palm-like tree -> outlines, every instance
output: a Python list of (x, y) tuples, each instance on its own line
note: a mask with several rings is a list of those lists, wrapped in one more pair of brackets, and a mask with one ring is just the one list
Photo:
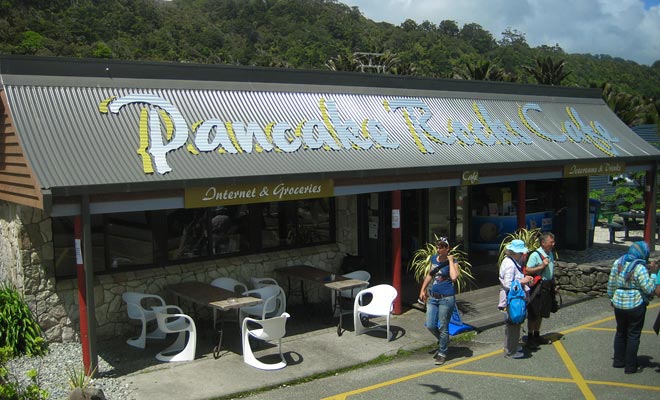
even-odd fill
[(373, 73), (403, 75), (415, 75), (416, 68), (413, 62), (402, 62), (397, 53), (387, 50), (382, 53), (356, 52), (350, 55), (339, 55), (330, 59), (325, 63), (326, 67), (333, 71), (356, 71), (364, 73)]
[(660, 123), (660, 119), (658, 117), (660, 109), (660, 101), (655, 101), (636, 95), (616, 90), (611, 84), (605, 83), (602, 87), (602, 98), (615, 113), (626, 125), (631, 126), (646, 124)]
[(473, 65), (467, 62), (464, 62), (464, 68), (455, 70), (453, 77), (457, 79), (491, 81), (507, 81), (507, 74), (501, 68), (489, 61), (482, 60)]
[(565, 70), (565, 60), (561, 60), (555, 63), (550, 56), (546, 58), (536, 58), (534, 66), (523, 66), (524, 69), (534, 77), (539, 84), (550, 85), (560, 85), (563, 80), (573, 72)]

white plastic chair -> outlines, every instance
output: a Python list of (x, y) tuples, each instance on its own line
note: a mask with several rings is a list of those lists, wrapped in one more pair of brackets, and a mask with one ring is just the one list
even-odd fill
[[(398, 294), (396, 289), (390, 285), (382, 284), (361, 290), (357, 295), (354, 302), (354, 324), (356, 335), (375, 329), (382, 329), (382, 326), (364, 327), (361, 322), (361, 317), (363, 314), (369, 316), (386, 316), (386, 329), (388, 342), (391, 340), (390, 323), (390, 318), (394, 301)], [(370, 294), (372, 297), (371, 301), (365, 303), (364, 297)]]
[(250, 290), (243, 293), (244, 296), (251, 296), (260, 298), (264, 301), (262, 303), (254, 306), (244, 307), (240, 307), (239, 317), (241, 321), (247, 316), (252, 316), (263, 320), (275, 316), (280, 315), (286, 311), (286, 298), (284, 290), (280, 286), (268, 285), (261, 288)]
[(253, 289), (256, 289), (261, 288), (268, 285), (273, 285), (280, 286), (276, 280), (272, 278), (262, 277), (254, 277), (250, 278), (250, 283)]
[(147, 326), (150, 321), (156, 321), (156, 314), (152, 307), (146, 309), (143, 305), (143, 301), (148, 302), (156, 302), (158, 306), (165, 306), (165, 302), (162, 297), (154, 294), (147, 294), (136, 292), (125, 292), (121, 295), (123, 300), (127, 305), (127, 311), (129, 319), (140, 320), (142, 324), (141, 333), (137, 338), (130, 338), (126, 341), (128, 345), (143, 349), (146, 347), (146, 339), (164, 339), (167, 335), (156, 326), (151, 332), (147, 333)]
[[(247, 285), (235, 279), (227, 277), (220, 277), (215, 279), (211, 283), (211, 285), (225, 289), (231, 291), (235, 293), (239, 296), (248, 290)], [(213, 327), (216, 327), (218, 309), (213, 308)]]
[[(337, 302), (336, 295), (336, 291), (332, 290), (331, 293), (331, 298), (333, 310), (335, 313), (342, 312), (341, 308), (337, 309), (337, 305), (341, 306), (341, 300), (345, 299), (349, 299), (351, 302), (355, 297), (356, 293), (365, 288), (368, 287), (368, 283), (367, 285), (340, 291), (340, 302)], [(371, 277), (370, 273), (364, 270), (358, 270), (342, 275), (342, 276), (349, 279), (355, 279), (364, 281), (369, 282)]]
[[(171, 305), (161, 307), (155, 307), (156, 317), (160, 330), (166, 333), (178, 333), (176, 340), (168, 347), (156, 355), (157, 360), (167, 362), (190, 361), (195, 359), (196, 345), (196, 327), (192, 318), (182, 312), (181, 308)], [(172, 309), (176, 313), (169, 313)]]
[[(242, 345), (244, 362), (258, 369), (273, 370), (284, 368), (287, 364), (282, 352), (281, 340), (285, 336), (286, 330), (285, 328), (286, 322), (290, 315), (286, 312), (277, 317), (261, 320), (257, 320), (249, 317), (244, 319), (242, 325)], [(258, 360), (255, 356), (251, 348), (249, 341), (250, 336), (260, 340), (269, 341), (278, 341), (278, 348), (281, 361), (273, 364), (267, 364)], [(250, 329), (247, 324), (255, 324), (260, 327)]]

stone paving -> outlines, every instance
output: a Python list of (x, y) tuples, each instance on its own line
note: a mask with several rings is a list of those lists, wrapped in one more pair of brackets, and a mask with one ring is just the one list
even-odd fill
[[(596, 226), (594, 234), (594, 245), (587, 249), (582, 251), (563, 250), (559, 255), (559, 259), (563, 261), (579, 263), (596, 263), (600, 264), (606, 261), (609, 266), (617, 258), (626, 252), (628, 248), (633, 242), (643, 240), (643, 231), (630, 231), (630, 237), (626, 240), (624, 239), (623, 232), (617, 232), (614, 243), (609, 244), (609, 232), (607, 228)], [(654, 258), (660, 255), (656, 245), (656, 251), (651, 253), (651, 257)]]

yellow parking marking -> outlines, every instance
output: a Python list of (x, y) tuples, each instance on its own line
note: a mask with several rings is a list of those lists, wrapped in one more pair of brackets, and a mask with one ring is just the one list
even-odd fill
[(363, 393), (381, 388), (421, 377), (439, 372), (444, 372), (450, 368), (453, 368), (460, 365), (476, 361), (490, 357), (497, 354), (502, 354), (502, 350), (498, 350), (468, 359), (460, 361), (450, 364), (413, 374), (392, 380), (386, 381), (373, 385), (321, 399), (322, 400), (343, 400), (352, 395)]
[(553, 382), (566, 383), (574, 383), (573, 379), (568, 378), (545, 377), (530, 375), (510, 374), (504, 373), (481, 371), (457, 370), (451, 369), (447, 369), (442, 371), (443, 372), (448, 373), (479, 376), (496, 377), (514, 379), (516, 380)]
[(587, 400), (596, 399), (593, 393), (586, 382), (571, 358), (566, 351), (563, 345), (558, 341), (555, 342), (553, 342), (553, 346), (559, 354), (561, 358), (568, 370), (570, 374), (573, 378), (576, 384), (583, 394)]
[(597, 385), (610, 386), (623, 387), (635, 389), (656, 391), (660, 392), (660, 386), (653, 386), (634, 384), (619, 382), (597, 381), (587, 380), (586, 382), (591, 385)]
[[(616, 328), (604, 328), (593, 327), (589, 328), (585, 328), (585, 330), (604, 331), (612, 332), (616, 332)], [(655, 332), (650, 330), (642, 330), (641, 333), (644, 334), (651, 334), (655, 335)]]
[[(350, 396), (367, 392), (404, 382), (439, 372), (467, 375), (495, 377), (509, 379), (539, 381), (562, 383), (571, 383), (576, 384), (587, 400), (596, 399), (588, 385), (595, 385), (612, 386), (643, 390), (660, 391), (660, 386), (649, 386), (617, 382), (586, 380), (582, 375), (563, 345), (558, 341), (554, 341), (553, 345), (569, 372), (571, 378), (542, 377), (538, 376), (479, 371), (457, 370), (453, 368), (502, 354), (502, 349), (478, 356), (472, 357), (439, 367), (391, 380), (328, 397), (320, 400), (345, 400)], [(596, 326), (614, 320), (614, 315), (582, 325), (560, 332), (564, 335), (582, 330), (615, 331), (615, 328), (604, 328)], [(660, 303), (648, 306), (649, 310), (660, 306)], [(656, 333), (651, 331), (643, 331), (643, 333)]]

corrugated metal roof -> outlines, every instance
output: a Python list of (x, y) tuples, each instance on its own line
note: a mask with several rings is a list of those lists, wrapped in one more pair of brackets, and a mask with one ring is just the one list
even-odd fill
[[(43, 187), (56, 195), (196, 186), (222, 181), (239, 183), (248, 180), (321, 177), (325, 178), (419, 174), (441, 170), (487, 169), (496, 166), (508, 168), (609, 160), (624, 161), (660, 159), (660, 153), (625, 126), (594, 92), (586, 90), (441, 81), (302, 71), (272, 71), (270, 82), (264, 69), (229, 69), (225, 67), (110, 62), (106, 61), (13, 58), (0, 58), (0, 74), (10, 110), (27, 159)], [(194, 141), (194, 125), (202, 120), (209, 124), (219, 122), (209, 140), (222, 136), (228, 152), (238, 143), (226, 132), (228, 121), (238, 133), (242, 125), (255, 127), (257, 135), (270, 135), (259, 142), (266, 149), (220, 154), (217, 149), (193, 154), (185, 148)], [(159, 165), (153, 157), (140, 157), (141, 113), (153, 115), (154, 124), (142, 128), (165, 134), (171, 121), (177, 138), (186, 137), (186, 144), (166, 153)], [(338, 140), (325, 140), (340, 150), (314, 149), (315, 134), (295, 131), (317, 120), (322, 134), (329, 129), (339, 130), (348, 121), (355, 121), (354, 131), (368, 132), (370, 136), (358, 135), (353, 141), (365, 143), (362, 150), (338, 145)], [(484, 121), (492, 128), (499, 124), (515, 123), (523, 138), (529, 136), (530, 144), (472, 144)], [(597, 145), (577, 136), (578, 143), (567, 140), (563, 130), (568, 122), (581, 124), (582, 132), (606, 131), (617, 140), (608, 151), (607, 136), (592, 134)], [(430, 116), (426, 130), (437, 132), (436, 141), (417, 124), (424, 116)], [(304, 144), (297, 150), (287, 151), (290, 142)], [(103, 112), (104, 100), (111, 99), (109, 112)], [(495, 138), (487, 132), (481, 135), (484, 142)], [(556, 136), (556, 140), (543, 140), (543, 133)], [(291, 129), (283, 134), (277, 129), (282, 125)], [(387, 141), (377, 135), (387, 130)], [(464, 137), (457, 131), (472, 130)], [(279, 149), (266, 150), (275, 143)], [(530, 131), (530, 127), (539, 131), (538, 136)], [(370, 142), (384, 145), (369, 147)], [(406, 121), (405, 113), (414, 117)]]

